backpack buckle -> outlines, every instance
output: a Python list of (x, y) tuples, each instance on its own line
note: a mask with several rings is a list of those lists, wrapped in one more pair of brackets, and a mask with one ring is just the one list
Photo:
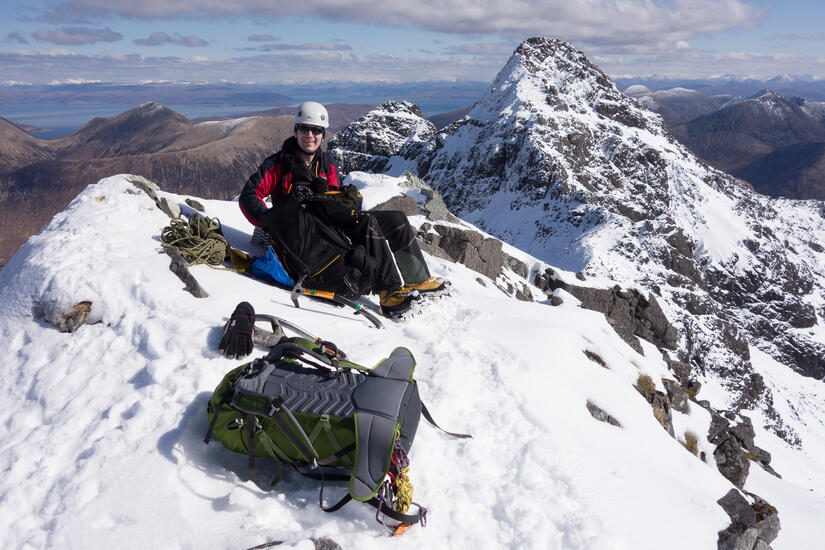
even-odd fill
[(266, 416), (272, 417), (276, 415), (280, 411), (284, 401), (282, 396), (278, 396), (278, 397), (274, 399), (269, 402), (269, 408)]

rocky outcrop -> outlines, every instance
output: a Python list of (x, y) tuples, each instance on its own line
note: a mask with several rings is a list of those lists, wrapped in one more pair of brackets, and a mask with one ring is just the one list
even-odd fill
[(502, 242), (496, 239), (486, 237), (477, 232), (448, 225), (439, 224), (431, 225), (425, 222), (417, 234), (422, 249), (436, 256), (465, 265), (471, 269), (494, 280), (499, 276), (504, 265), (504, 255), (502, 251)]
[(544, 272), (535, 274), (534, 285), (549, 293), (557, 289), (562, 289), (576, 297), (581, 302), (582, 307), (603, 313), (619, 335), (639, 353), (643, 352), (637, 336), (647, 340), (662, 348), (675, 349), (677, 342), (677, 330), (667, 319), (654, 296), (646, 297), (636, 289), (625, 290), (618, 286), (608, 289), (575, 285), (567, 283), (556, 277), (552, 268), (547, 268)]
[(770, 550), (770, 544), (778, 535), (781, 526), (777, 510), (767, 502), (755, 495), (747, 493), (754, 503), (749, 502), (738, 490), (732, 489), (723, 497), (718, 502), (731, 519), (731, 525), (719, 533), (717, 550)]
[(637, 381), (636, 388), (652, 407), (654, 417), (671, 436), (675, 437), (672, 421), (671, 402), (666, 394), (656, 389), (653, 381), (648, 375), (640, 375)]
[(614, 426), (621, 427), (621, 423), (616, 419), (607, 413), (602, 409), (588, 400), (585, 405), (593, 418), (602, 422), (605, 422), (609, 424)]
[(708, 435), (708, 441), (716, 446), (714, 457), (720, 472), (737, 487), (742, 488), (747, 478), (751, 462), (754, 462), (773, 475), (779, 476), (770, 465), (771, 457), (770, 453), (756, 446), (754, 439), (755, 434), (751, 420), (747, 417), (729, 411), (721, 413), (705, 405), (711, 413), (712, 419)]
[(388, 101), (341, 129), (330, 141), (328, 150), (343, 176), (353, 171), (381, 172), (386, 170), (390, 158), (404, 151), (402, 158), (414, 158), (424, 152), (418, 148), (437, 132), (434, 125), (422, 117), (420, 109), (415, 105), (409, 102)]
[[(418, 191), (424, 200), (420, 203), (408, 195), (395, 196), (372, 208), (372, 210), (400, 210), (408, 216), (423, 215), (430, 221), (421, 224), (416, 235), (419, 245), (424, 251), (437, 257), (461, 264), (495, 281), (501, 276), (506, 268), (523, 278), (527, 276), (527, 266), (519, 260), (503, 252), (503, 242), (468, 227), (462, 227), (461, 221), (449, 212), (440, 194), (432, 189), (422, 180), (407, 172), (404, 187)], [(503, 289), (507, 293), (523, 300), (532, 300), (532, 295), (524, 283), (519, 289), (509, 283)]]

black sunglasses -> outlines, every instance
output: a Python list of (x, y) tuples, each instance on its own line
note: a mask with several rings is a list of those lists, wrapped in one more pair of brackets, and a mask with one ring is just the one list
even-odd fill
[(321, 127), (309, 126), (301, 124), (297, 124), (295, 128), (297, 132), (310, 132), (314, 135), (320, 135), (324, 134), (325, 130)]

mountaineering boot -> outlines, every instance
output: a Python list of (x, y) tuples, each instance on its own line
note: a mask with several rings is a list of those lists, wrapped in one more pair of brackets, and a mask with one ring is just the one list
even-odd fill
[(435, 277), (431, 277), (423, 282), (415, 284), (405, 285), (401, 288), (404, 291), (410, 292), (414, 291), (418, 292), (423, 298), (437, 297), (451, 294), (450, 292), (451, 283), (447, 280)]
[(392, 291), (379, 291), (379, 298), (381, 314), (387, 317), (400, 317), (409, 312), (415, 302), (421, 298), (420, 294), (416, 291), (407, 290), (403, 289)]

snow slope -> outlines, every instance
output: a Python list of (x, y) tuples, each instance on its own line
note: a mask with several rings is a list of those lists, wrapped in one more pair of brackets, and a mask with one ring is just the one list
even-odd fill
[[(673, 411), (677, 437), (691, 431), (708, 457), (705, 462), (690, 454), (660, 426), (633, 384), (641, 373), (652, 376), (660, 390), (669, 370), (652, 344), (640, 355), (623, 342), (600, 314), (582, 309), (569, 294), (561, 306), (512, 300), (462, 266), (428, 257), (434, 274), (453, 280), (454, 297), (433, 303), (417, 317), (378, 330), (346, 311), (306, 300), (295, 310), (286, 292), (232, 272), (199, 266), (191, 271), (211, 296), (194, 299), (168, 269), (169, 257), (159, 253), (159, 232), (170, 220), (122, 174), (90, 186), (17, 252), (0, 274), (0, 331), (7, 355), (0, 368), (0, 473), (0, 539), (6, 549), (102, 549), (107, 548), (242, 549), (269, 541), (285, 541), (284, 548), (313, 548), (310, 537), (329, 536), (347, 549), (393, 548), (516, 549), (712, 549), (729, 519), (715, 501), (732, 487), (718, 472), (706, 438), (710, 415), (694, 403), (686, 416)], [(411, 453), (415, 500), (429, 507), (429, 522), (390, 542), (368, 506), (351, 503), (333, 515), (317, 508), (317, 484), (288, 471), (273, 489), (267, 481), (276, 472), (263, 464), (260, 486), (248, 480), (246, 457), (226, 451), (216, 440), (205, 446), (207, 398), (225, 373), (239, 363), (216, 354), (222, 324), (239, 300), (249, 300), (259, 312), (280, 316), (337, 343), (353, 360), (371, 365), (402, 345), (415, 354), (422, 397), (444, 428), (473, 433), (472, 441), (451, 440), (422, 423)], [(759, 443), (775, 453), (777, 466), (789, 481), (753, 474), (754, 491), (779, 507), (783, 528), (773, 549), (813, 550), (825, 536), (825, 505), (821, 453), (808, 456), (758, 428)], [(234, 202), (202, 201), (234, 246), (249, 250), (250, 228)], [(81, 300), (92, 300), (91, 318), (101, 322), (82, 326), (73, 334), (61, 333), (48, 321)], [(369, 206), (383, 195), (398, 193), (401, 179), (358, 174)], [(787, 369), (774, 369), (789, 394), (817, 399), (802, 376), (786, 382)], [(585, 406), (589, 399), (623, 424), (618, 428), (593, 419)], [(808, 417), (811, 437), (823, 442), (821, 420)], [(758, 366), (767, 373), (777, 364), (761, 355)], [(585, 356), (584, 351), (600, 356), (604, 367)], [(184, 197), (160, 192), (172, 202)], [(328, 493), (344, 493), (343, 483)]]

